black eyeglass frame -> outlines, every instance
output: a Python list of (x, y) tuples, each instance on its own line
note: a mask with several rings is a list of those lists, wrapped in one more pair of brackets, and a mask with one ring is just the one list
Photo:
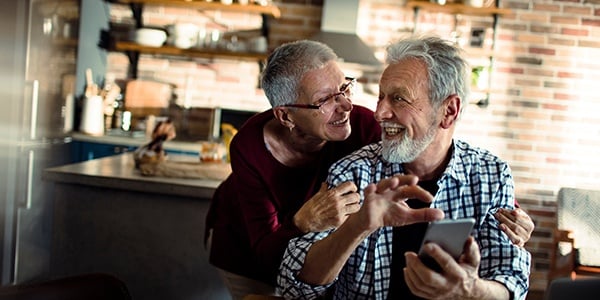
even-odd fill
[(357, 80), (353, 77), (348, 77), (348, 76), (344, 78), (347, 82), (340, 87), (339, 92), (326, 96), (322, 98), (316, 102), (318, 104), (288, 104), (280, 105), (280, 107), (290, 107), (310, 109), (319, 109), (331, 99), (334, 99), (339, 96), (343, 96), (347, 100), (351, 102), (351, 99), (344, 94), (351, 88), (356, 85)]

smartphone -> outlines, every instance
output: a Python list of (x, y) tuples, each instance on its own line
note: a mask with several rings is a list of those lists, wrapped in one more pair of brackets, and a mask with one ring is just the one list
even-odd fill
[(434, 259), (423, 252), (423, 246), (429, 242), (433, 242), (439, 245), (455, 259), (459, 258), (463, 251), (464, 245), (472, 230), (475, 222), (475, 218), (464, 218), (462, 219), (447, 219), (431, 222), (429, 223), (418, 253), (420, 258), (425, 265), (438, 272), (440, 272), (441, 268)]

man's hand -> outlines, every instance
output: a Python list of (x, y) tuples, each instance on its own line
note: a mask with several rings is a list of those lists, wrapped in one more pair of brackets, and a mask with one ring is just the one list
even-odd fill
[(417, 185), (418, 177), (411, 175), (398, 175), (393, 177), (382, 180), (376, 184), (371, 184), (366, 187), (364, 194), (365, 200), (360, 212), (362, 220), (362, 225), (367, 226), (367, 230), (373, 231), (378, 228), (386, 226), (400, 226), (409, 225), (414, 223), (432, 221), (442, 219), (444, 215), (442, 210), (430, 208), (412, 209), (404, 202), (408, 199), (417, 199), (429, 203), (433, 200), (433, 196), (428, 192)]
[(440, 246), (434, 243), (429, 243), (424, 246), (425, 252), (436, 260), (442, 269), (441, 273), (435, 272), (423, 264), (415, 252), (405, 252), (406, 264), (404, 271), (406, 283), (412, 293), (420, 297), (432, 299), (509, 299), (509, 293), (505, 286), (497, 282), (480, 279), (478, 273), (481, 256), (480, 258), (479, 248), (473, 237), (470, 237), (465, 244), (464, 252), (456, 262), (451, 255), (443, 250)]
[(500, 229), (506, 233), (509, 238), (515, 245), (523, 247), (530, 238), (535, 226), (532, 220), (528, 214), (520, 208), (518, 208), (511, 210), (500, 208), (494, 215), (500, 223)]
[(349, 214), (357, 212), (360, 208), (359, 202), (360, 198), (355, 184), (351, 182), (345, 182), (336, 187), (328, 189), (327, 184), (322, 183), (320, 190), (303, 205), (294, 217), (294, 223), (303, 233), (322, 231), (337, 227), (345, 221)]

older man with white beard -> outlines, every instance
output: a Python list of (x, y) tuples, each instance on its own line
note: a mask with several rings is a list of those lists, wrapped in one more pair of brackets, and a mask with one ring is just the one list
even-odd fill
[[(531, 256), (525, 249), (513, 244), (493, 216), (500, 209), (515, 209), (514, 184), (508, 164), (486, 150), (474, 147), (453, 137), (456, 124), (467, 102), (469, 91), (468, 75), (470, 68), (457, 47), (437, 37), (403, 39), (387, 48), (387, 66), (380, 81), (380, 92), (375, 117), (382, 126), (382, 141), (365, 147), (340, 160), (330, 168), (328, 182), (332, 187), (346, 181), (353, 181), (361, 192), (361, 208), (336, 229), (307, 235), (291, 240), (284, 255), (278, 279), (278, 289), (285, 298), (306, 299), (328, 296), (338, 299), (524, 299), (527, 293)], [(429, 243), (423, 248), (442, 268), (437, 271), (426, 266), (417, 255), (428, 221), (444, 218), (453, 219), (468, 217), (476, 219), (472, 235), (465, 244), (463, 254), (456, 260), (435, 243)], [(426, 193), (411, 192), (416, 188)]]

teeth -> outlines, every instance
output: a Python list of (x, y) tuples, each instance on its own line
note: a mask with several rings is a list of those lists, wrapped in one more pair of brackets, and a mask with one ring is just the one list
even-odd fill
[(386, 135), (390, 136), (394, 136), (399, 134), (404, 128), (401, 126), (400, 126), (397, 124), (386, 122), (380, 124), (382, 128)]
[(390, 128), (388, 127), (384, 129), (387, 136), (388, 135), (393, 136), (393, 135), (397, 135), (399, 133), (400, 129), (401, 128)]
[(332, 122), (333, 125), (337, 125), (342, 124), (346, 122), (345, 118), (344, 120), (341, 120)]

